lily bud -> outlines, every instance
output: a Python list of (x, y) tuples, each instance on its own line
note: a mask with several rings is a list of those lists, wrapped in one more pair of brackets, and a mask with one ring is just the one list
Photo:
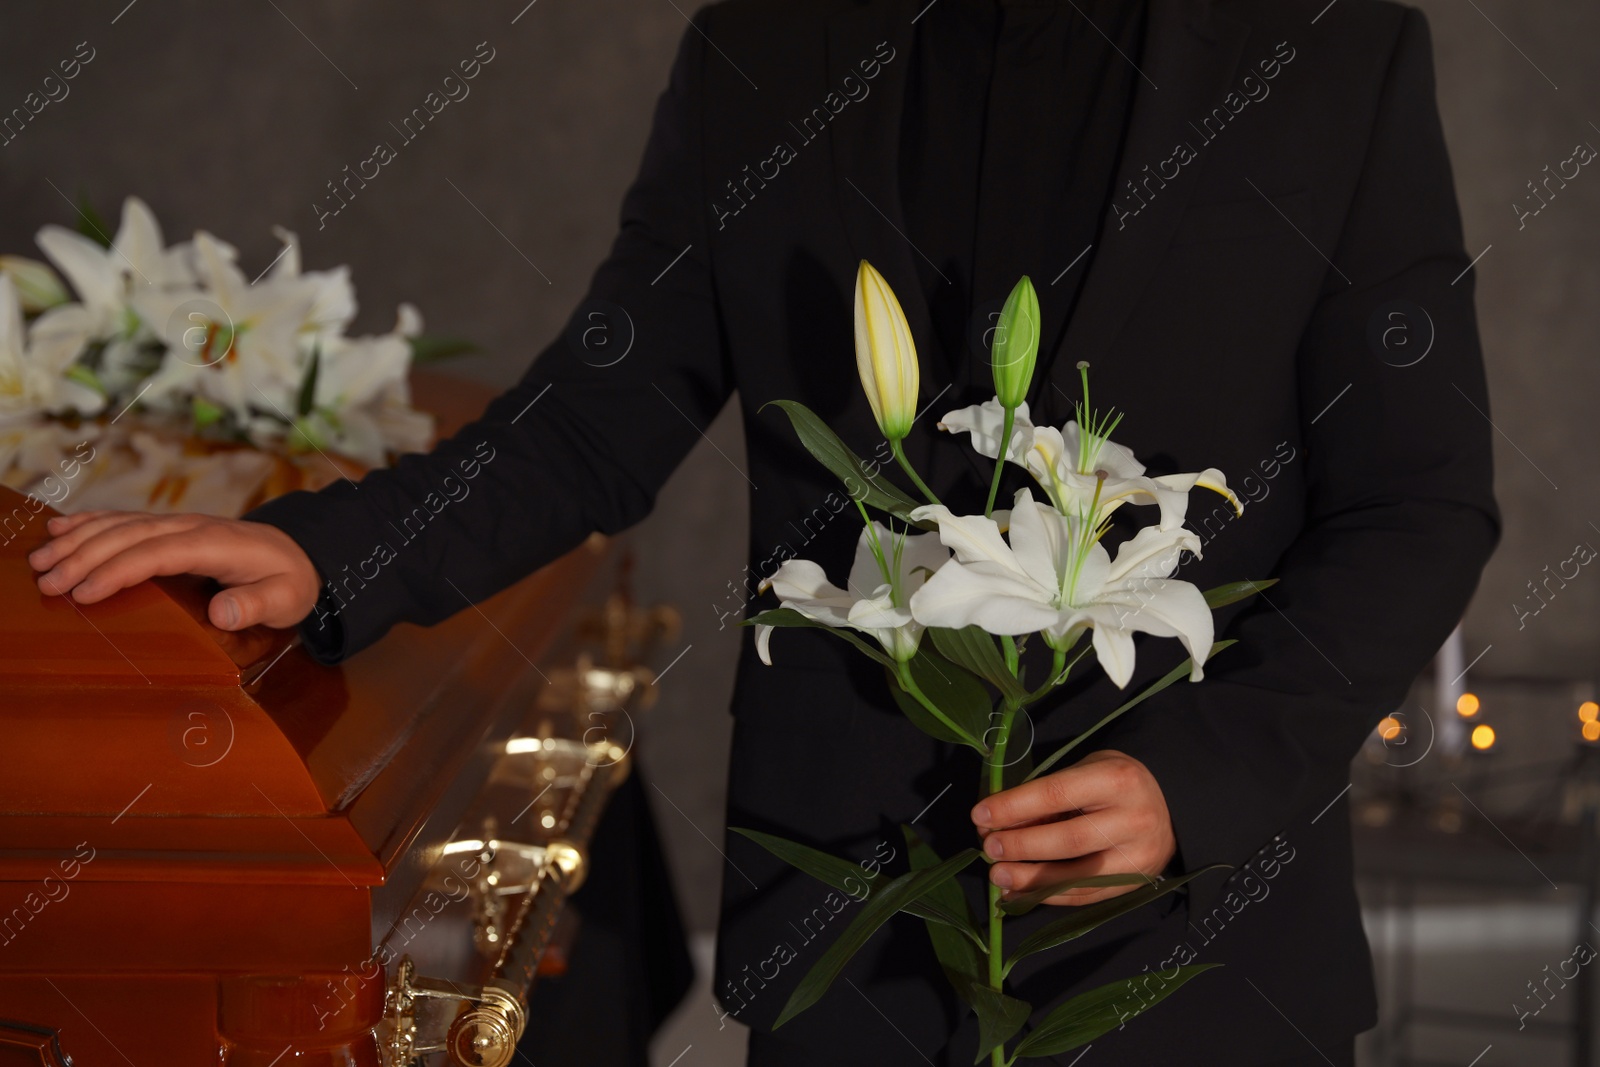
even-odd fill
[(24, 257), (11, 255), (0, 255), (0, 273), (10, 277), (16, 289), (24, 313), (35, 314), (70, 300), (70, 295), (63, 283), (53, 270), (44, 263)]
[(919, 366), (909, 327), (897, 298), (884, 278), (863, 259), (859, 268), (855, 293), (854, 314), (855, 345), (859, 375), (876, 420), (886, 439), (896, 443), (906, 437), (915, 418), (919, 384)]
[(1003, 408), (1014, 409), (1024, 402), (1033, 378), (1040, 337), (1040, 314), (1037, 296), (1030, 279), (1024, 275), (1010, 293), (1000, 315), (991, 348), (991, 359), (996, 396)]

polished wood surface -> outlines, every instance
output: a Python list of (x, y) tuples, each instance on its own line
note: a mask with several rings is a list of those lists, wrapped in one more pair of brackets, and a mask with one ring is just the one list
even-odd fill
[[(421, 888), (424, 877), (484, 783), (502, 742), (525, 719), (543, 682), (533, 666), (604, 557), (599, 538), (478, 606), (428, 630), (406, 626), (336, 668), (316, 664), (285, 631), (222, 634), (204, 621), (208, 584), (186, 578), (147, 583), (92, 606), (38, 593), (25, 554), (45, 540), (43, 516), (13, 494), (0, 497), (0, 516), (20, 509), (36, 516), (0, 548), (0, 724), (5, 768), (0, 777), (0, 1018), (59, 1032), (77, 1067), (209, 1064), (267, 1064), (293, 1044), (287, 1063), (376, 1064), (366, 1033), (381, 1008), (381, 982), (353, 977)], [(447, 434), (489, 399), (482, 388), (437, 378), (416, 389)]]

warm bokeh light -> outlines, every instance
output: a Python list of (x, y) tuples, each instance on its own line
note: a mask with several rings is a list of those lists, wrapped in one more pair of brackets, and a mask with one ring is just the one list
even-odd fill
[(1600, 704), (1593, 701), (1585, 701), (1578, 707), (1578, 716), (1583, 723), (1588, 724), (1595, 723), (1600, 717)]
[(1471, 736), (1471, 743), (1474, 748), (1484, 752), (1494, 745), (1496, 738), (1495, 731), (1488, 724), (1480, 724), (1473, 729)]
[(1590, 720), (1584, 722), (1582, 728), (1582, 736), (1587, 741), (1595, 741), (1600, 740), (1600, 721)]
[(1480, 709), (1481, 703), (1478, 697), (1469, 691), (1459, 697), (1456, 704), (1456, 709), (1459, 715), (1469, 718), (1476, 715)]
[(1381, 739), (1388, 741), (1399, 735), (1402, 729), (1402, 725), (1399, 720), (1392, 716), (1387, 716), (1378, 723), (1377, 731)]

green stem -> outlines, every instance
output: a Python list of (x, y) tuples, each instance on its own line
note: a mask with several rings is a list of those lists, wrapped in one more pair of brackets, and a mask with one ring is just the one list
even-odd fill
[(1001, 635), (1001, 642), (1007, 668), (1013, 676), (1017, 675), (1020, 658), (1015, 639), (1010, 635)]
[(1055, 648), (1049, 674), (1044, 684), (1038, 689), (1030, 693), (1026, 701), (1029, 705), (1039, 700), (1065, 681), (1071, 670), (1082, 657), (1083, 653), (1076, 657), (1071, 664), (1066, 663), (1067, 650)]
[(964, 743), (987, 755), (987, 751), (982, 742), (953, 721), (924, 694), (916, 683), (906, 662), (900, 661), (896, 663), (896, 675), (903, 689), (927, 710), (939, 721), (962, 739)]
[[(1000, 908), (1002, 889), (991, 881), (988, 886), (989, 932), (988, 966), (990, 987), (997, 992), (1003, 992), (1005, 976), (1004, 964), (1003, 929), (1004, 914)], [(992, 795), (1004, 789), (1005, 754), (1017, 706), (1008, 700), (1002, 708), (1000, 729), (991, 751), (987, 765), (988, 778), (986, 795)], [(991, 1067), (1005, 1067), (1004, 1047), (996, 1047), (991, 1054)]]
[(900, 465), (915, 485), (932, 504), (940, 504), (939, 498), (926, 485), (912, 466), (905, 454), (900, 440), (891, 440), (889, 443), (893, 454)]
[(999, 454), (997, 455), (985, 512), (986, 517), (991, 517), (998, 489), (1009, 450), (1009, 442), (1013, 428), (1015, 409), (1008, 407), (1004, 409), (1003, 431), (1000, 440)]

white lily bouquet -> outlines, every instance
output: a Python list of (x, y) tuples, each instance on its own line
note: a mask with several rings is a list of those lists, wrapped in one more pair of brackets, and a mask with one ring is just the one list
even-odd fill
[[(348, 268), (305, 272), (296, 234), (276, 228), (283, 247), (275, 260), (252, 280), (241, 270), (235, 248), (203, 230), (184, 243), (165, 247), (158, 222), (144, 201), (128, 197), (114, 238), (85, 204), (78, 231), (47, 224), (36, 237), (48, 263), (17, 256), (0, 256), (0, 479), (20, 489), (68, 469), (63, 458), (77, 445), (73, 473), (87, 466), (99, 488), (72, 501), (80, 506), (120, 479), (112, 506), (159, 507), (161, 487), (204, 481), (207, 470), (221, 483), (267, 469), (265, 458), (237, 455), (241, 449), (289, 456), (337, 453), (365, 467), (382, 466), (390, 454), (427, 448), (433, 420), (411, 406), (406, 377), (414, 358), (453, 354), (471, 345), (423, 336), (417, 309), (403, 304), (390, 334), (347, 337), (357, 307)], [(111, 444), (134, 461), (119, 463), (90, 440)], [(125, 425), (108, 430), (134, 407)]]
[[(807, 450), (845, 483), (865, 522), (846, 587), (838, 589), (814, 561), (788, 560), (766, 582), (783, 605), (748, 619), (766, 663), (775, 627), (825, 628), (883, 666), (894, 700), (913, 725), (940, 741), (972, 748), (981, 756), (980, 797), (1044, 773), (1117, 717), (1184, 677), (1200, 682), (1206, 661), (1232, 641), (1213, 642), (1212, 609), (1249, 597), (1272, 582), (1240, 581), (1206, 592), (1173, 577), (1183, 551), (1199, 556), (1202, 542), (1184, 524), (1189, 493), (1197, 486), (1221, 494), (1242, 513), (1220, 470), (1150, 477), (1131, 451), (1109, 439), (1121, 418), (1089, 407), (1087, 365), (1080, 363), (1084, 395), (1073, 420), (1060, 429), (1030, 423), (1025, 397), (1032, 381), (1040, 334), (1037, 295), (1025, 276), (1004, 305), (991, 351), (996, 398), (943, 416), (940, 429), (968, 436), (971, 447), (996, 463), (984, 514), (958, 515), (940, 502), (914, 470), (901, 447), (915, 417), (920, 371), (908, 326), (893, 291), (865, 261), (858, 272), (854, 304), (856, 361), (874, 416), (899, 465), (926, 502), (919, 502), (866, 464), (811, 411), (794, 401), (778, 401)], [(1008, 1048), (1032, 1015), (1032, 1006), (1005, 993), (1007, 976), (1020, 959), (1065, 944), (1180, 887), (1203, 871), (1160, 880), (1140, 874), (1101, 875), (1008, 894), (990, 883), (983, 922), (976, 918), (954, 877), (981, 855), (971, 847), (943, 860), (907, 826), (911, 871), (873, 885), (859, 913), (799, 983), (776, 1023), (780, 1025), (818, 1001), (857, 950), (894, 914), (902, 911), (924, 919), (943, 971), (979, 1021), (978, 1061), (1004, 1067), (1023, 1059), (1052, 1057), (1086, 1044), (1157, 1003), (1210, 965), (1183, 966), (1154, 992), (1121, 980), (1067, 1000)], [(1006, 752), (1016, 717), (1060, 686), (1091, 651), (1116, 686), (1125, 688), (1135, 671), (1134, 632), (1179, 639), (1190, 658), (1040, 762)], [(857, 864), (756, 830), (738, 830), (783, 860), (841, 891), (860, 886)], [(1072, 888), (1139, 886), (1128, 893), (1075, 909), (1010, 944), (1003, 923)], [(1102, 544), (1112, 513), (1126, 504), (1154, 505), (1157, 517), (1110, 553)], [(1039, 487), (1018, 490), (1008, 511), (994, 509), (1005, 463), (1025, 468)], [(1024, 659), (1032, 643), (1048, 661), (1037, 685), (1029, 687)]]

